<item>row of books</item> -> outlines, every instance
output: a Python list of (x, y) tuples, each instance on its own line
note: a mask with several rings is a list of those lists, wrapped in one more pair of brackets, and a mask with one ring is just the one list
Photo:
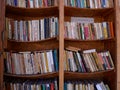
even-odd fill
[(93, 72), (105, 70), (110, 70), (114, 69), (114, 66), (112, 58), (109, 52), (110, 51), (106, 51), (98, 52), (94, 49), (89, 49), (91, 50), (77, 51), (65, 50), (64, 53), (64, 59), (65, 57), (64, 62), (64, 69), (65, 71), (78, 72), (84, 72), (82, 73), (89, 72)]
[(57, 50), (47, 50), (49, 51), (33, 52), (20, 52), (18, 53), (6, 52), (5, 67), (6, 67), (5, 72), (15, 74), (34, 74), (43, 73), (54, 72), (58, 71), (58, 54)]
[(58, 34), (58, 18), (54, 17), (50, 17), (52, 18), (46, 18), (39, 20), (23, 21), (21, 20), (19, 21), (7, 18), (6, 19), (6, 29), (8, 33), (8, 38), (10, 39), (22, 41), (34, 41), (41, 40), (52, 37), (56, 37)]
[(84, 80), (78, 81), (79, 80), (75, 81), (66, 81), (64, 85), (64, 90), (110, 90), (109, 86), (102, 81), (98, 80), (93, 80), (95, 81), (91, 80), (86, 80), (82, 81)]
[(31, 8), (37, 8), (44, 7), (53, 6), (57, 6), (58, 4), (58, 0), (6, 0), (6, 4), (9, 5), (18, 7)]
[(73, 22), (65, 22), (65, 28), (64, 26), (65, 30), (65, 37), (67, 38), (74, 39), (89, 40), (103, 39), (112, 38), (114, 37), (113, 24), (112, 22), (108, 22), (94, 23), (87, 23)]
[(52, 79), (48, 80), (50, 79), (45, 80), (39, 79), (37, 80), (14, 80), (6, 82), (5, 81), (5, 86), (6, 90), (58, 90), (58, 88), (57, 79)]
[(64, 0), (65, 6), (69, 6), (83, 8), (106, 8), (113, 7), (114, 6), (113, 1), (114, 0)]

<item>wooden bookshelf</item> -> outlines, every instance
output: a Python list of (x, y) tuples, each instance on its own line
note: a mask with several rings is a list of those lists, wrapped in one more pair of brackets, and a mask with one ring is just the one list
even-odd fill
[(56, 72), (51, 72), (53, 73), (40, 74), (30, 75), (32, 74), (25, 75), (17, 74), (19, 75), (14, 74), (10, 74), (6, 73), (3, 75), (6, 77), (16, 78), (25, 79), (39, 79), (37, 78), (42, 79), (53, 78), (58, 77), (58, 74), (60, 73)]
[[(66, 39), (65, 42), (65, 48), (69, 47), (70, 46), (76, 47), (82, 49), (83, 50), (87, 49), (91, 49), (95, 48), (99, 51), (106, 49), (105, 48), (105, 43), (109, 43), (109, 42), (113, 43), (116, 41), (114, 39), (110, 40), (94, 40), (96, 41), (92, 40), (76, 40)], [(112, 47), (112, 44), (111, 45)]]
[[(5, 16), (5, 17), (10, 18), (17, 20), (36, 20), (45, 18), (54, 17), (58, 17), (59, 19), (59, 8), (58, 6), (54, 6), (38, 8), (25, 8), (17, 7), (6, 5)], [(32, 51), (30, 52), (35, 51), (43, 51), (48, 50), (59, 49), (59, 36), (55, 36), (57, 37), (48, 38), (43, 40), (33, 41), (22, 41), (12, 40), (5, 37), (5, 41), (4, 42), (5, 46), (4, 50), (10, 52), (8, 51), (17, 52), (21, 52)], [(46, 79), (59, 78), (59, 72), (51, 72), (53, 73), (37, 74), (29, 74), (21, 75), (16, 74), (4, 73), (4, 77), (5, 79), (7, 78), (24, 79)], [(6, 33), (5, 35), (7, 36)]]
[(119, 35), (120, 31), (119, 27), (120, 29), (120, 1), (118, 0), (115, 2), (116, 8), (116, 16), (115, 14), (116, 18), (116, 36), (117, 42), (116, 41), (117, 45), (116, 49), (117, 47), (116, 56), (117, 62), (116, 60), (117, 70), (117, 90), (119, 90), (120, 88), (120, 68), (119, 70), (120, 66), (120, 60), (119, 62), (120, 57), (120, 53), (119, 55), (120, 51), (120, 36)]
[(4, 26), (5, 24), (5, 20), (4, 22), (5, 16), (5, 0), (1, 1), (0, 2), (0, 27), (1, 25), (0, 32), (0, 74), (1, 72), (0, 77), (0, 90), (3, 90), (4, 89), (3, 78), (4, 65), (3, 56), (3, 41), (2, 36), (3, 38), (3, 32), (5, 28)]
[[(81, 40), (65, 38), (65, 43), (64, 41), (65, 45), (64, 43), (65, 48), (70, 47), (70, 46), (73, 47), (80, 48), (81, 50), (92, 49), (94, 48), (99, 51), (104, 50), (109, 50), (111, 54), (112, 58), (113, 56), (113, 61), (115, 65), (115, 69), (114, 70), (102, 71), (90, 73), (86, 73), (70, 72), (66, 72), (64, 73), (64, 77), (65, 81), (67, 78), (68, 80), (71, 79), (98, 79), (105, 80), (108, 84), (110, 86), (111, 90), (116, 90), (117, 80), (116, 82), (117, 76), (116, 77), (117, 71), (117, 69), (116, 48), (117, 50), (116, 45), (116, 41), (117, 43), (116, 36), (116, 32), (117, 32), (116, 28), (115, 24), (116, 26), (116, 17), (115, 19), (116, 11), (116, 7), (110, 8), (91, 9), (89, 8), (81, 8), (66, 6), (64, 6), (64, 12), (65, 22), (69, 22), (71, 21), (70, 18), (73, 17), (89, 17), (94, 18), (95, 23), (96, 22), (111, 21), (114, 23), (114, 30), (115, 36), (114, 38), (110, 38), (101, 40)], [(114, 76), (114, 78), (110, 78), (112, 77)], [(113, 1), (116, 2), (116, 0)]]
[[(77, 16), (81, 17), (79, 16), (86, 17), (95, 17), (98, 16), (96, 17), (101, 16), (106, 16), (115, 11), (114, 8), (103, 8), (97, 9), (83, 8), (79, 8), (67, 6), (64, 7), (65, 12), (65, 16), (70, 16), (79, 17)], [(104, 14), (103, 15), (103, 13), (104, 13)]]
[[(30, 41), (26, 42), (13, 40), (8, 40), (7, 43), (8, 47), (7, 45), (6, 51), (12, 50), (13, 51), (31, 51), (46, 50), (55, 49), (59, 48), (59, 44), (58, 46), (59, 42), (57, 37), (54, 38), (49, 38), (44, 40), (36, 41)], [(27, 48), (24, 48), (25, 47)], [(33, 47), (35, 48), (32, 48)]]
[[(5, 0), (1, 0), (3, 1), (0, 1), (0, 27), (1, 25), (0, 32), (0, 81), (0, 90), (4, 90), (4, 85), (3, 80), (4, 76), (5, 78), (32, 79), (45, 78), (43, 79), (52, 78), (58, 78), (59, 90), (64, 90), (64, 80), (89, 79), (98, 79), (103, 80), (108, 83), (109, 87), (110, 85), (111, 90), (119, 90), (120, 81), (120, 77), (118, 78), (120, 72), (119, 71), (119, 64), (120, 54), (119, 56), (120, 51), (119, 46), (120, 48), (120, 36), (119, 38), (120, 29), (119, 31), (120, 25), (120, 12), (118, 2), (119, 4), (118, 0), (113, 0), (114, 2), (114, 7), (112, 8), (103, 8), (97, 9), (83, 8), (79, 8), (67, 6), (64, 6), (64, 0), (59, 0), (59, 4), (58, 6), (54, 6), (38, 8), (24, 8), (5, 5)], [(3, 56), (2, 52), (5, 51), (21, 52), (26, 51), (35, 51), (44, 50), (48, 50), (51, 49), (59, 49), (59, 71), (57, 72), (48, 73), (44, 74), (28, 75), (18, 75), (6, 73), (4, 73), (4, 67)], [(3, 46), (2, 34), (5, 29), (5, 17), (10, 18), (12, 18), (16, 20), (33, 20), (40, 19), (46, 17), (54, 17), (58, 17), (59, 21), (59, 36), (53, 38), (49, 38), (44, 40), (34, 41), (30, 41), (24, 42), (22, 41), (10, 40), (5, 37), (4, 43), (5, 45)], [(99, 51), (105, 50), (109, 50), (113, 59), (113, 62), (115, 66), (115, 70), (109, 70), (96, 72), (88, 73), (70, 72), (64, 71), (64, 59), (63, 55), (64, 51), (65, 48), (69, 47), (69, 46), (78, 48), (83, 50), (90, 49), (94, 49), (94, 48)], [(98, 40), (80, 40), (74, 39), (64, 38), (64, 22), (66, 21), (70, 21), (71, 16), (72, 17), (91, 17), (95, 19), (95, 22), (112, 21), (114, 24), (114, 38), (110, 38)]]
[[(20, 19), (25, 20), (38, 19), (48, 17), (56, 16), (56, 18), (59, 14), (58, 6), (54, 6), (39, 8), (24, 8), (11, 6), (7, 5), (6, 8), (6, 17), (11, 18), (17, 19), (18, 20), (22, 20)], [(32, 13), (34, 14), (31, 14)]]
[(86, 73), (72, 72), (67, 72), (67, 70), (64, 74), (65, 76), (66, 77), (64, 78), (69, 80), (70, 78), (70, 80), (79, 79), (84, 79), (82, 80), (87, 79), (98, 79), (112, 76), (112, 74), (116, 71), (112, 70), (108, 70), (104, 71), (94, 72)]

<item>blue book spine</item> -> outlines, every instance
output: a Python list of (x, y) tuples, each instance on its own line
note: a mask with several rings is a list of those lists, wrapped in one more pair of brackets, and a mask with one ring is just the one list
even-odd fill
[(14, 0), (14, 6), (17, 6), (17, 2), (18, 4), (17, 0)]
[(57, 50), (53, 50), (53, 57), (55, 69), (55, 71), (58, 71), (58, 59)]
[(80, 0), (77, 0), (77, 7), (79, 7), (80, 9), (81, 5)]
[(81, 8), (84, 8), (84, 0), (80, 0), (81, 4)]
[(46, 38), (49, 38), (50, 34), (48, 33), (50, 32), (49, 29), (49, 18), (47, 18), (46, 21), (46, 32), (45, 32), (46, 34)]
[(47, 23), (46, 19), (45, 17), (44, 22), (44, 34), (45, 38), (47, 37), (46, 33), (47, 35), (46, 31), (47, 32), (46, 28), (47, 30), (46, 25), (46, 21)]
[(65, 81), (64, 86), (64, 90), (67, 90), (67, 83)]
[(45, 84), (42, 84), (42, 90), (46, 90)]
[(102, 4), (101, 2), (103, 8), (107, 6), (106, 5), (105, 0), (101, 0)]
[(59, 19), (55, 18), (55, 36), (57, 36), (59, 31), (58, 30), (59, 26), (58, 25), (58, 20)]

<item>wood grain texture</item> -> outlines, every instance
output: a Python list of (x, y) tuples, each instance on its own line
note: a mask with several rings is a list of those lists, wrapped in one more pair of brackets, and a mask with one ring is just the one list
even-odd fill
[[(3, 45), (2, 41), (3, 43), (2, 36), (3, 30), (5, 29), (4, 24), (5, 20), (4, 22), (5, 18), (5, 0), (0, 0), (0, 53), (3, 52)], [(4, 55), (0, 54), (0, 90), (4, 90), (3, 78), (4, 64), (3, 60), (3, 56)]]
[[(68, 7), (64, 6), (64, 0), (59, 0), (59, 6), (45, 8), (31, 9), (22, 8), (6, 6), (6, 14), (4, 14), (5, 12), (5, 4), (3, 0), (0, 0), (0, 27), (1, 25), (0, 32), (0, 39), (1, 41), (1, 33), (4, 29), (4, 18), (5, 16), (19, 20), (39, 19), (40, 18), (55, 16), (59, 18), (59, 35), (58, 39), (56, 38), (54, 38), (46, 40), (34, 42), (18, 42), (10, 40), (7, 40), (7, 46), (5, 45), (7, 47), (6, 50), (9, 51), (26, 51), (45, 50), (50, 49), (59, 48), (59, 72), (57, 73), (48, 74), (44, 75), (22, 76), (21, 76), (5, 74), (6, 77), (27, 78), (44, 78), (59, 77), (59, 90), (64, 90), (64, 79), (71, 79), (71, 77), (74, 79), (78, 78), (91, 79), (102, 79), (110, 85), (111, 90), (116, 90), (117, 87), (119, 89), (120, 90), (119, 84), (120, 86), (120, 59), (120, 34), (120, 8), (118, 5), (118, 0), (114, 0), (115, 4), (115, 8), (97, 9), (91, 9), (81, 8), (83, 9), (72, 7)], [(65, 48), (69, 46), (71, 46), (83, 49), (90, 49), (95, 48), (98, 50), (108, 50), (110, 51), (113, 58), (113, 61), (115, 65), (115, 70), (111, 71), (100, 72), (96, 73), (90, 73), (82, 74), (78, 73), (64, 72), (64, 63), (63, 65), (64, 59), (63, 55), (64, 51), (64, 47)], [(84, 41), (76, 40), (64, 39), (64, 20), (68, 22), (71, 16), (81, 17), (93, 17), (95, 20), (95, 22), (109, 21), (113, 21), (114, 23), (115, 38), (111, 39), (103, 40), (98, 40)], [(0, 90), (3, 90), (3, 65), (3, 60), (1, 56), (0, 58)], [(0, 50), (2, 50), (2, 43), (0, 42)]]
[(59, 0), (59, 90), (64, 90), (64, 62), (63, 64), (64, 60), (63, 54), (64, 52), (64, 0)]
[(114, 8), (110, 8), (96, 9), (82, 8), (71, 7), (65, 6), (64, 10), (65, 8), (65, 16), (74, 16), (75, 18), (75, 16), (79, 17), (77, 16), (81, 17), (79, 16), (86, 17), (94, 17), (98, 16), (96, 17), (101, 16), (106, 16), (113, 12), (114, 12)]
[(120, 5), (119, 4), (120, 0), (114, 0), (116, 1), (115, 5), (116, 3), (116, 26), (117, 32), (116, 30), (117, 42), (117, 48), (116, 46), (117, 50), (117, 90), (120, 90)]
[(7, 46), (6, 51), (17, 51), (15, 52), (24, 51), (36, 51), (45, 50), (58, 49), (59, 47), (58, 48), (59, 44), (59, 39), (58, 41), (57, 37), (53, 38), (51, 38), (43, 40), (30, 42), (24, 42), (18, 41), (8, 40), (7, 42)]
[(22, 20), (20, 19), (25, 20), (27, 20), (38, 19), (46, 17), (58, 16), (59, 15), (58, 8), (57, 6), (46, 7), (42, 8), (24, 8), (11, 6), (7, 5), (6, 8), (6, 17), (11, 18), (13, 18), (17, 20)]
[(37, 78), (42, 79), (53, 78), (58, 77), (58, 72), (52, 72), (50, 73), (40, 74), (30, 75), (32, 74), (26, 75), (18, 75), (5, 73), (4, 76), (7, 78), (11, 78), (9, 77), (14, 78), (27, 79), (39, 79)]
[(107, 77), (113, 74), (114, 72), (114, 70), (109, 70), (105, 71), (101, 71), (97, 72), (86, 73), (72, 72), (65, 72), (65, 79), (73, 79), (71, 80), (76, 79), (84, 79), (82, 80), (89, 79), (102, 79), (106, 77), (107, 75)]

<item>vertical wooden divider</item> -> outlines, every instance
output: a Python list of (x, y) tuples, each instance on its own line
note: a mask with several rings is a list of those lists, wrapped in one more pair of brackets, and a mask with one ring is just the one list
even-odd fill
[(3, 70), (4, 72), (4, 68), (3, 55), (3, 46), (2, 33), (4, 31), (5, 27), (5, 0), (0, 0), (0, 90), (4, 90), (3, 77), (3, 72), (4, 74)]
[(59, 90), (64, 90), (64, 65), (63, 62), (64, 64), (64, 59), (63, 55), (64, 51), (64, 0), (59, 0)]
[(117, 44), (117, 48), (116, 46), (117, 50), (117, 62), (116, 60), (117, 68), (116, 66), (117, 70), (117, 90), (120, 90), (120, 0), (116, 0), (114, 1), (116, 5), (115, 4), (116, 8), (115, 6), (116, 12), (116, 25), (115, 23), (116, 27), (116, 32)]

